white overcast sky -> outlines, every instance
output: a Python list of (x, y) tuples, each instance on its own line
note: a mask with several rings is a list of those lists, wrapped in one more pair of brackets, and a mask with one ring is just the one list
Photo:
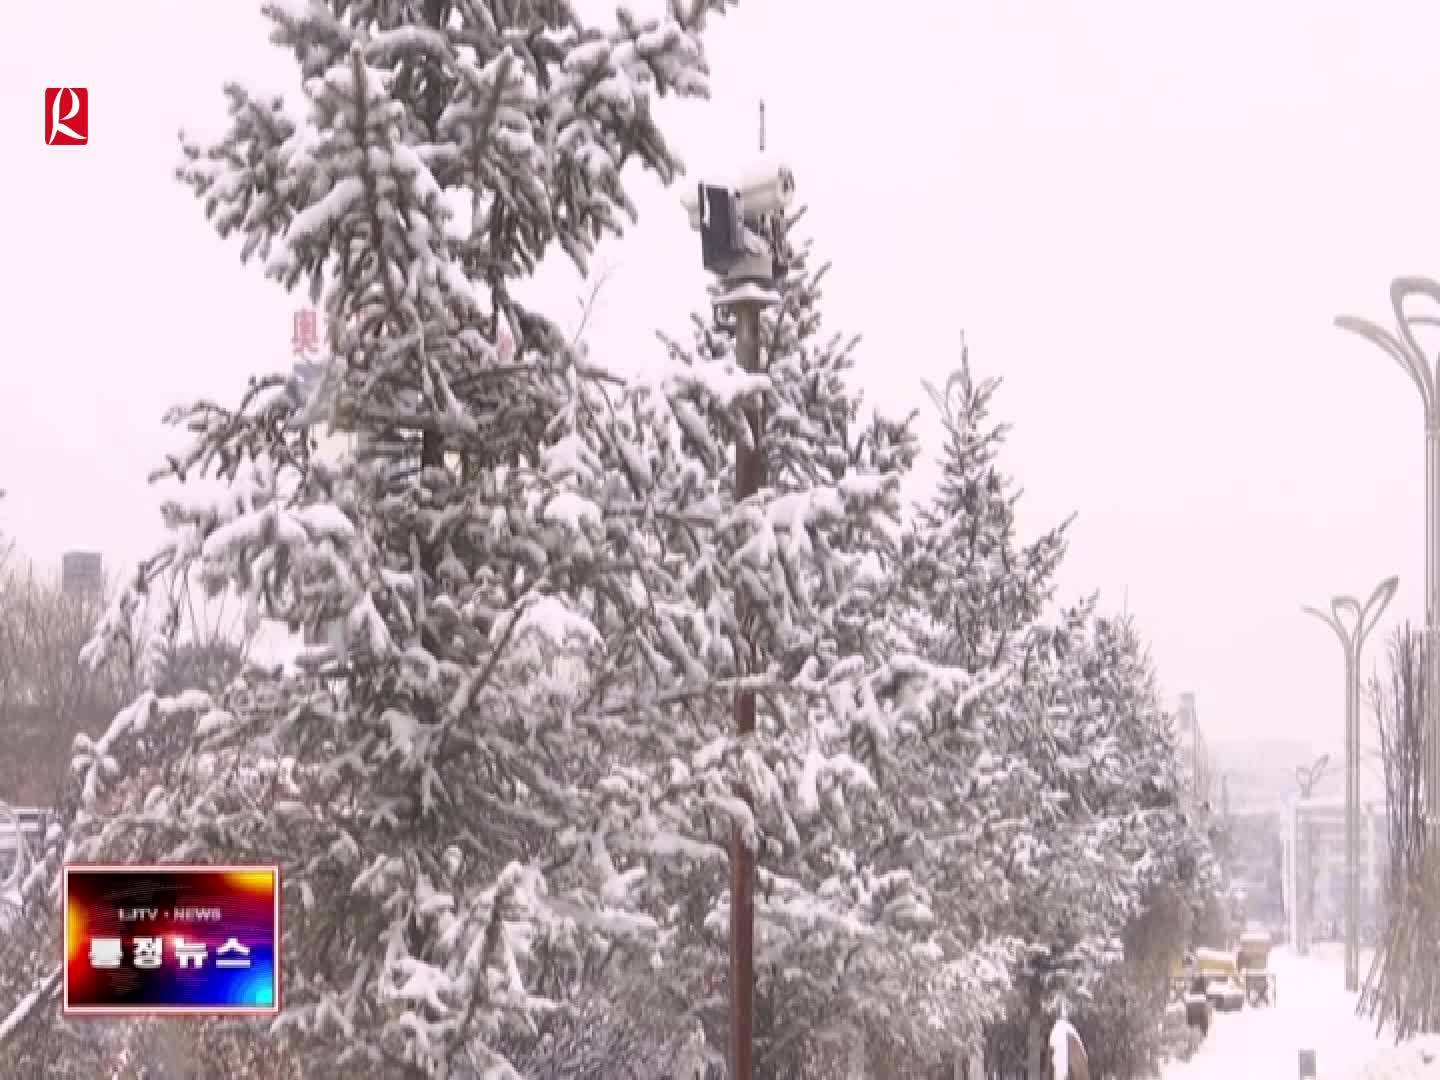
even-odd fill
[[(1015, 425), (1008, 463), (1025, 487), (1024, 523), (1032, 529), (1079, 511), (1062, 585), (1069, 597), (1097, 587), (1113, 608), (1126, 602), (1150, 639), (1167, 692), (1193, 689), (1211, 737), (1295, 737), (1333, 746), (1342, 726), (1341, 656), (1333, 636), (1298, 608), (1401, 574), (1394, 617), (1422, 618), (1422, 426), (1417, 392), (1386, 357), (1331, 327), (1339, 312), (1385, 318), (1389, 280), (1398, 274), (1440, 274), (1439, 4), (1348, 0), (1178, 3), (919, 2), (882, 8), (855, 0), (746, 0), (711, 36), (715, 100), (673, 109), (674, 137), (697, 172), (751, 152), (758, 98), (768, 101), (770, 148), (788, 157), (833, 270), (828, 296), (832, 326), (866, 335), (859, 377), (872, 400), (893, 412), (922, 403), (921, 379), (941, 380), (958, 359), (962, 329), (980, 371), (1004, 376), (1000, 415)], [(0, 526), (43, 562), (70, 547), (101, 548), (113, 564), (137, 557), (159, 536), (154, 494), (143, 479), (173, 438), (158, 421), (166, 405), (202, 393), (233, 400), (248, 374), (288, 364), (291, 299), (214, 238), (196, 202), (172, 179), (178, 127), (212, 127), (222, 116), (222, 79), (285, 91), (293, 78), (288, 58), (267, 44), (256, 2), (25, 0), (7, 15), (12, 43), (0, 79), (7, 335), (0, 367)], [(654, 356), (653, 328), (677, 325), (702, 296), (697, 244), (671, 194), (645, 184), (640, 227), (608, 254), (618, 267), (593, 328), (592, 345), (622, 364)], [(91, 145), (70, 150), (43, 146), (43, 89), (85, 85), (91, 93)], [(542, 285), (568, 317), (574, 286), (560, 267)], [(1379, 660), (1387, 618), (1369, 652)]]

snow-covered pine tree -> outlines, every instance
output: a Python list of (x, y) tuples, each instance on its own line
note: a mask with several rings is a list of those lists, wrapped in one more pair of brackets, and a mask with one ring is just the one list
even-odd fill
[(986, 689), (980, 696), (936, 693), (909, 716), (918, 736), (890, 747), (884, 769), (897, 788), (867, 824), (871, 858), (882, 865), (911, 868), (932, 895), (946, 977), (932, 985), (928, 1008), (945, 1017), (943, 1036), (929, 1051), (950, 1058), (976, 1047), (1000, 1010), (1017, 941), (1005, 916), (1015, 874), (1026, 872), (1033, 816), (1047, 812), (1036, 762), (1038, 725), (1016, 690), (1040, 667), (1049, 639), (1035, 625), (1053, 590), (1053, 574), (1064, 547), (1064, 525), (1023, 546), (1016, 536), (1015, 507), (1018, 496), (997, 463), (1007, 428), (988, 418), (998, 380), (976, 381), (966, 351), (959, 370), (933, 396), (945, 434), (937, 491), (917, 509), (903, 537), (903, 573), (895, 602), (898, 644), (943, 669), (971, 672)]
[(1139, 778), (1131, 770), (1149, 757), (1149, 746), (1122, 739), (1121, 729), (1138, 729), (1135, 714), (1154, 704), (1115, 692), (1128, 689), (1125, 670), (1111, 670), (1106, 664), (1121, 659), (1096, 648), (1095, 633), (1104, 633), (1106, 623), (1091, 616), (1068, 621), (1062, 648), (1034, 704), (1034, 714), (1045, 717), (1046, 754), (1036, 757), (1045, 786), (1053, 793), (1056, 813), (1034, 822), (1046, 852), (1035, 873), (1024, 880), (1020, 908), (1031, 960), (1026, 972), (1031, 1002), (1050, 1015), (1062, 1002), (1077, 1004), (1087, 998), (1108, 965), (1119, 960), (1119, 933), (1137, 898), (1138, 869), (1126, 856), (1142, 859), (1147, 852), (1127, 843), (1139, 807), (1129, 794), (1139, 790)]
[[(663, 751), (677, 763), (659, 808), (680, 852), (700, 847), (710, 852), (710, 872), (699, 876), (687, 862), (651, 879), (657, 911), (675, 933), (672, 962), (666, 965), (677, 1012), (701, 1013), (714, 1049), (724, 1048), (726, 899), (724, 840), (737, 817), (759, 844), (757, 1059), (766, 1070), (820, 1061), (827, 1043), (850, 1041), (875, 1001), (898, 1011), (909, 988), (889, 974), (928, 919), (928, 902), (903, 870), (879, 875), (848, 849), (853, 790), (874, 785), (851, 748), (887, 739), (889, 706), (930, 680), (930, 673), (887, 657), (886, 602), (895, 565), (900, 482), (916, 451), (908, 423), (866, 416), (849, 376), (856, 342), (824, 333), (820, 313), (823, 267), (812, 267), (808, 245), (793, 244), (779, 288), (781, 302), (762, 316), (762, 375), (748, 376), (736, 367), (733, 328), (722, 320), (696, 316), (693, 343), (667, 342), (672, 363), (651, 396), (664, 410), (636, 421), (666, 435), (673, 453), (689, 460), (686, 476), (715, 502), (717, 527), (708, 543), (684, 519), (671, 517), (662, 541), (685, 565), (687, 587), (705, 622), (679, 631), (696, 643), (705, 667), (744, 676), (759, 688), (759, 735), (735, 740), (728, 699), (691, 699), (683, 714), (654, 718), (650, 730), (665, 733)], [(766, 476), (760, 494), (735, 503), (732, 451), (740, 422), (739, 395), (762, 394)], [(748, 592), (762, 670), (746, 674), (734, 658), (736, 586)], [(797, 234), (798, 215), (780, 231), (787, 240)]]
[(1176, 865), (1167, 851), (1185, 847), (1163, 810), (1175, 764), (1155, 707), (1153, 681), (1132, 631), (1092, 617), (1092, 600), (1046, 621), (1068, 522), (1023, 546), (1015, 535), (1017, 495), (998, 463), (1007, 428), (988, 418), (999, 380), (975, 380), (967, 357), (943, 389), (932, 391), (946, 434), (938, 491), (918, 512), (905, 544), (906, 604), (903, 632), (932, 661), (1001, 676), (995, 688), (959, 711), (936, 708), (918, 752), (894, 763), (910, 797), (881, 805), (896, 816), (879, 830), (892, 857), (913, 866), (931, 893), (952, 954), (960, 959), (984, 941), (990, 948), (969, 958), (972, 972), (1012, 945), (1014, 992), (1002, 1000), (1003, 981), (991, 980), (968, 998), (972, 1009), (951, 1026), (962, 1041), (975, 1038), (1004, 1004), (1005, 1023), (990, 1025), (992, 1065), (1019, 1069), (1037, 1064), (1044, 1019), (1062, 998), (1078, 1004), (1115, 968), (1121, 931), (1139, 909), (1144, 890), (1167, 878)]
[(1152, 888), (1181, 882), (1203, 869), (1207, 847), (1203, 828), (1184, 814), (1182, 755), (1172, 721), (1161, 708), (1155, 672), (1132, 617), (1094, 619), (1084, 648), (1081, 674), (1090, 695), (1090, 720), (1081, 737), (1110, 751), (1095, 758), (1095, 766), (1083, 774), (1087, 811), (1113, 828), (1116, 845), (1134, 864), (1134, 885), (1140, 896)]
[[(666, 16), (643, 23), (622, 11), (613, 29), (587, 26), (567, 2), (336, 1), (267, 5), (277, 43), (293, 52), (304, 77), (309, 117), (230, 85), (230, 129), (213, 145), (186, 144), (181, 172), (224, 237), (236, 233), (284, 287), (307, 283), (331, 326), (327, 372), (305, 403), (283, 375), (256, 378), (237, 409), (206, 402), (172, 414), (195, 437), (166, 470), (181, 481), (209, 477), (229, 485), (226, 498), (168, 502), (172, 541), (142, 566), (97, 635), (92, 656), (124, 641), (129, 613), (157, 575), (174, 571), (244, 593), (254, 619), (277, 618), (297, 630), (340, 618), (346, 642), (337, 655), (311, 649), (296, 672), (254, 671), (224, 694), (146, 692), (99, 739), (79, 744), (69, 857), (281, 861), (287, 890), (286, 1009), (276, 1029), (312, 1054), (310, 1075), (515, 1076), (502, 1048), (533, 1037), (565, 983), (599, 937), (620, 943), (654, 925), (630, 908), (635, 873), (615, 865), (607, 829), (642, 818), (620, 781), (594, 789), (570, 778), (563, 765), (623, 735), (627, 707), (612, 695), (597, 710), (592, 685), (611, 686), (604, 670), (638, 648), (674, 671), (693, 671), (693, 656), (665, 628), (692, 620), (665, 553), (642, 527), (655, 491), (642, 482), (622, 500), (604, 463), (646, 451), (607, 445), (603, 392), (549, 319), (518, 302), (511, 287), (557, 247), (583, 266), (596, 241), (634, 214), (620, 172), (635, 162), (670, 180), (679, 168), (651, 111), (657, 95), (705, 93), (701, 23), (727, 0), (671, 4)], [(115, 805), (106, 792), (138, 760), (164, 754), (165, 783)], [(312, 428), (327, 424), (353, 434), (365, 452), (329, 465), (313, 453)], [(572, 687), (565, 651), (593, 662), (600, 677)], [(494, 346), (502, 322), (518, 344), (514, 359), (502, 363)], [(642, 675), (630, 689), (650, 701), (672, 684)], [(665, 616), (625, 621), (659, 595)]]
[(1123, 947), (1123, 962), (1113, 962), (1098, 973), (1089, 1000), (1079, 1004), (1072, 1015), (1084, 1033), (1093, 1069), (1118, 1075), (1145, 1075), (1160, 1069), (1163, 1047), (1153, 1019), (1167, 1001), (1170, 966), (1187, 944), (1191, 908), (1215, 886), (1215, 867), (1203, 822), (1188, 818), (1183, 805), (1181, 756), (1173, 724), (1160, 708), (1154, 671), (1132, 619), (1095, 618), (1083, 651), (1082, 674), (1090, 693), (1090, 729), (1083, 736), (1091, 746), (1110, 746), (1110, 751), (1092, 755), (1094, 765), (1080, 774), (1077, 797), (1093, 820), (1097, 844), (1112, 853), (1108, 864), (1117, 867), (1123, 902), (1112, 912)]
[[(1102, 966), (1114, 958), (1107, 915), (1119, 901), (1112, 888), (1113, 869), (1071, 796), (1075, 773), (1084, 768), (1088, 752), (1081, 739), (1087, 697), (1079, 673), (1079, 656), (1093, 604), (1087, 601), (1032, 629), (1018, 678), (1005, 688), (1001, 713), (1008, 721), (1003, 730), (1008, 757), (1026, 775), (1030, 796), (1005, 823), (1011, 847), (998, 864), (1003, 887), (992, 895), (1002, 902), (983, 914), (988, 927), (1019, 945), (1011, 971), (1013, 986), (1002, 1021), (992, 1025), (987, 1035), (987, 1063), (993, 1068), (1036, 1078), (1042, 1062), (1047, 1015), (1053, 1018), (1059, 1003), (1083, 1000)], [(982, 838), (994, 830), (981, 829)]]
[(1153, 675), (1130, 623), (1094, 617), (1087, 602), (1048, 635), (1046, 663), (1018, 688), (1026, 713), (1041, 722), (1029, 726), (1031, 748), (1027, 756), (1037, 774), (1046, 809), (1028, 819), (1030, 858), (1009, 874), (1009, 918), (998, 923), (1025, 943), (1008, 1022), (991, 1034), (996, 1057), (1037, 1076), (1037, 1036), (1065, 1004), (1108, 1054), (1116, 1048), (1102, 1038), (1135, 1017), (1115, 1005), (1127, 976), (1125, 934), (1165, 887), (1186, 888), (1202, 853), (1203, 839), (1177, 805), (1179, 765), (1172, 728), (1159, 709)]
[(961, 366), (941, 388), (927, 388), (942, 422), (945, 442), (940, 461), (940, 476), (935, 495), (919, 507), (906, 545), (907, 583), (916, 594), (928, 598), (922, 609), (925, 621), (911, 628), (935, 658), (976, 672), (995, 668), (1024, 652), (1026, 631), (1038, 620), (1054, 594), (1054, 577), (1065, 550), (1069, 520), (1023, 545), (1017, 536), (1016, 506), (1021, 495), (998, 461), (1011, 426), (990, 420), (994, 398), (1001, 385), (1000, 378), (975, 379), (967, 347), (962, 348)]
[[(938, 491), (919, 511), (905, 545), (908, 615), (903, 630), (932, 661), (1005, 675), (999, 686), (957, 714), (939, 710), (923, 744), (928, 752), (897, 764), (912, 793), (884, 829), (897, 859), (909, 858), (937, 900), (937, 911), (957, 955), (981, 942), (1014, 947), (1006, 1022), (991, 1025), (992, 1066), (1037, 1068), (1045, 1019), (1060, 1001), (1083, 1002), (1118, 961), (1120, 932), (1139, 909), (1143, 890), (1174, 866), (1165, 849), (1178, 845), (1161, 814), (1174, 762), (1155, 708), (1153, 682), (1132, 632), (1092, 618), (1093, 601), (1045, 621), (1069, 522), (1022, 546), (1015, 534), (1016, 493), (997, 461), (1008, 428), (988, 418), (999, 380), (975, 380), (967, 357), (943, 389), (931, 391), (946, 432)], [(977, 995), (965, 1034), (973, 1038), (1003, 1004), (992, 981), (989, 996)]]

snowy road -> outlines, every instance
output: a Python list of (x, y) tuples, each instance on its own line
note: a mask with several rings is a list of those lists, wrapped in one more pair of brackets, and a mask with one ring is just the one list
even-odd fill
[[(1271, 1010), (1246, 1008), (1236, 1013), (1216, 1014), (1209, 1036), (1193, 1060), (1167, 1067), (1163, 1080), (1276, 1080), (1298, 1076), (1298, 1053), (1303, 1048), (1317, 1051), (1317, 1080), (1349, 1080), (1367, 1060), (1391, 1044), (1376, 1037), (1371, 1023), (1355, 1017), (1355, 996), (1343, 991), (1343, 953), (1339, 945), (1319, 945), (1308, 959), (1294, 956), (1287, 951), (1276, 951), (1271, 961), (1279, 982), (1279, 1005)], [(1361, 976), (1367, 972), (1371, 954), (1362, 952)]]

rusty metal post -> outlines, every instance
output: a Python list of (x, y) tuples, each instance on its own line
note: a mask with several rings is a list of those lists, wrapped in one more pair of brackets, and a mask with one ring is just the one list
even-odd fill
[[(739, 824), (732, 828), (730, 861), (731, 881), (729, 980), (731, 1017), (730, 1080), (753, 1080), (754, 1008), (754, 906), (755, 852), (750, 848)], [(735, 493), (737, 503), (755, 495), (764, 483), (763, 412), (758, 403), (746, 405), (743, 416), (751, 434), (748, 447), (744, 440), (737, 441)], [(735, 302), (737, 359), (746, 372), (760, 371), (760, 302), (748, 299)], [(741, 636), (740, 661), (742, 676), (755, 670), (759, 660), (750, 622), (749, 603), (742, 584), (737, 586), (736, 611)], [(756, 731), (756, 705), (754, 691), (743, 690), (736, 694), (734, 718), (737, 735), (743, 736)]]

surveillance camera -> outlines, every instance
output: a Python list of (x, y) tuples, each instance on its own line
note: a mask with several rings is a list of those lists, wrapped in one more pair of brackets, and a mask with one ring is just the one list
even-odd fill
[(702, 261), (706, 270), (731, 280), (770, 281), (777, 271), (770, 235), (775, 218), (791, 202), (795, 189), (794, 175), (789, 168), (778, 163), (766, 162), (752, 167), (729, 183), (701, 182), (691, 196), (682, 198), (692, 227), (701, 234)]
[[(736, 177), (702, 183), (699, 188), (722, 187), (735, 195), (741, 218), (748, 224), (755, 224), (764, 218), (783, 211), (792, 201), (795, 190), (795, 176), (788, 166), (775, 161), (762, 161), (745, 170)], [(699, 231), (704, 225), (701, 195), (697, 192), (682, 196), (682, 203), (687, 211), (691, 227)]]
[(784, 211), (793, 198), (795, 190), (795, 180), (793, 172), (787, 167), (778, 163), (763, 163), (748, 171), (735, 185), (747, 220), (765, 217)]

